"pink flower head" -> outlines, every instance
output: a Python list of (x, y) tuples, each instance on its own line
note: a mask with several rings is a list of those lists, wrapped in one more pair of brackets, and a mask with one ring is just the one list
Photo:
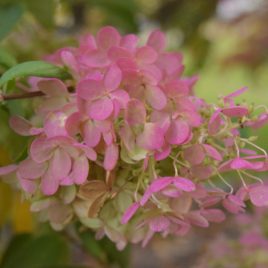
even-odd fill
[(78, 84), (77, 91), (78, 96), (84, 100), (85, 100), (85, 111), (87, 115), (91, 118), (95, 120), (104, 120), (108, 118), (114, 112), (119, 113), (120, 109), (125, 107), (125, 106), (128, 101), (128, 94), (123, 90), (119, 89), (120, 84), (122, 75), (121, 70), (115, 65), (111, 65), (104, 77), (103, 80), (97, 80), (91, 79), (83, 80)]
[[(45, 59), (69, 71), (70, 76), (65, 80), (53, 78), (32, 77), (28, 79), (29, 87), (20, 84), (21, 89), (31, 92), (41, 91), (33, 117), (27, 120), (18, 116), (11, 116), (10, 125), (20, 136), (34, 136), (29, 142), (28, 156), (23, 160), (15, 164), (0, 168), (0, 176), (8, 176), (26, 195), (31, 197), (32, 210), (43, 214), (55, 229), (60, 230), (73, 219), (79, 221), (87, 228), (96, 230), (96, 237), (108, 236), (120, 250), (126, 246), (127, 242), (147, 244), (156, 232), (164, 236), (171, 235), (184, 235), (194, 226), (208, 228), (210, 224), (225, 221), (225, 215), (220, 205), (233, 215), (246, 210), (245, 202), (249, 200), (255, 207), (264, 207), (268, 205), (268, 188), (255, 173), (268, 171), (267, 153), (254, 142), (254, 138), (242, 136), (243, 128), (257, 128), (268, 123), (266, 107), (235, 103), (235, 98), (244, 92), (245, 88), (240, 89), (220, 99), (219, 103), (209, 104), (195, 95), (193, 88), (199, 76), (183, 77), (183, 59), (180, 53), (166, 51), (166, 37), (160, 30), (152, 31), (145, 44), (139, 44), (138, 36), (133, 34), (121, 35), (114, 27), (108, 26), (101, 29), (95, 37), (89, 34), (81, 38), (78, 46), (62, 48)], [(234, 176), (225, 175), (225, 171), (233, 171)], [(259, 108), (264, 108), (265, 112), (259, 113)]]
[(119, 45), (120, 41), (121, 41), (121, 37), (117, 30), (110, 26), (109, 26), (102, 28), (98, 33), (95, 41), (95, 39), (91, 37), (86, 40), (84, 40), (88, 42), (84, 46), (86, 47), (82, 47), (82, 53), (80, 61), (83, 64), (87, 67), (87, 69), (93, 68), (97, 68), (106, 67), (110, 64), (110, 61), (108, 57), (108, 52), (111, 47)]
[(35, 192), (39, 186), (44, 195), (53, 195), (58, 189), (60, 185), (65, 185), (80, 184), (84, 183), (88, 175), (88, 158), (93, 161), (96, 160), (96, 155), (93, 150), (76, 144), (68, 138), (62, 137), (55, 137), (49, 138), (39, 137), (31, 144), (30, 156), (19, 164), (18, 169), (18, 176), (20, 179), (21, 184), (25, 191), (30, 192)]

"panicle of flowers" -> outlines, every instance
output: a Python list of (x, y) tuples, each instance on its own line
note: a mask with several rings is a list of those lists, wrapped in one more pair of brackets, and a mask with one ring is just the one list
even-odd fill
[[(32, 203), (32, 210), (40, 212), (45, 220), (49, 220), (54, 228), (61, 229), (73, 219), (79, 219), (82, 224), (96, 231), (96, 237), (108, 236), (121, 250), (129, 242), (147, 244), (155, 233), (184, 235), (194, 226), (207, 227), (213, 222), (222, 222), (225, 218), (224, 209), (234, 214), (245, 211), (247, 199), (257, 206), (268, 206), (268, 188), (255, 173), (268, 171), (267, 153), (254, 143), (254, 137), (241, 137), (240, 130), (246, 128), (259, 128), (268, 122), (267, 108), (251, 107), (245, 103), (236, 104), (235, 98), (244, 92), (245, 88), (240, 89), (229, 95), (221, 98), (218, 104), (211, 105), (194, 95), (193, 87), (198, 77), (182, 77), (183, 68), (182, 54), (165, 51), (166, 43), (164, 34), (156, 29), (151, 33), (145, 45), (138, 45), (138, 36), (131, 34), (123, 36), (114, 28), (109, 26), (101, 29), (96, 36), (88, 35), (82, 38), (78, 47), (63, 48), (46, 58), (49, 62), (68, 68), (73, 78), (64, 82), (54, 78), (32, 77), (29, 81), (30, 91), (42, 91), (45, 95), (41, 99), (33, 119), (29, 121), (19, 117), (11, 117), (10, 126), (20, 135), (33, 136), (29, 149), (28, 157), (19, 163), (0, 168), (0, 175), (16, 174), (18, 185)], [(224, 175), (231, 170), (235, 175)]]

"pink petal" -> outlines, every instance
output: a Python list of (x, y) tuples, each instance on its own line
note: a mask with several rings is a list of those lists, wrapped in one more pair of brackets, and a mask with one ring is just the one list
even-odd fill
[(72, 114), (66, 119), (65, 127), (67, 132), (70, 136), (74, 136), (80, 132), (80, 129), (79, 129), (81, 122), (81, 116), (79, 112), (76, 112)]
[(94, 147), (99, 143), (101, 138), (101, 134), (100, 130), (96, 127), (94, 123), (90, 121), (87, 121), (83, 126), (82, 131), (82, 135), (84, 139), (86, 144), (90, 147)]
[(234, 107), (224, 108), (220, 111), (225, 115), (231, 117), (242, 117), (248, 115), (249, 111), (248, 108), (239, 106), (232, 106)]
[[(255, 169), (255, 167), (254, 163), (252, 163), (241, 158), (234, 158), (236, 159), (232, 160), (231, 165), (230, 165), (232, 169)], [(256, 169), (260, 166), (258, 165), (257, 164)]]
[(89, 170), (89, 166), (88, 159), (84, 156), (83, 155), (73, 161), (71, 173), (68, 176), (72, 182), (79, 185), (84, 183), (87, 179)]
[(172, 121), (168, 130), (165, 137), (166, 137), (166, 139), (170, 144), (174, 144), (179, 145), (184, 143), (188, 138), (190, 134), (190, 128), (188, 124), (184, 121), (179, 119)]
[[(239, 199), (243, 201), (246, 201), (248, 198), (249, 189), (244, 187), (245, 186), (241, 186), (236, 193), (235, 197), (237, 197)], [(234, 196), (229, 196), (232, 197)], [(232, 201), (234, 202), (233, 199)], [(239, 203), (240, 205), (240, 200)], [(236, 202), (237, 204), (237, 201)], [(244, 206), (245, 208), (245, 205)]]
[(163, 78), (163, 77), (162, 73), (160, 69), (154, 65), (146, 65), (142, 67), (142, 72), (144, 76), (144, 80), (145, 84), (153, 86), (157, 86), (161, 81)]
[(113, 99), (113, 95), (112, 97), (110, 93), (110, 96), (113, 102), (113, 118), (118, 118), (121, 110), (121, 106), (118, 100), (114, 98)]
[(107, 67), (110, 63), (110, 61), (105, 52), (106, 51), (97, 50), (93, 50), (89, 52), (81, 58), (81, 63), (91, 68), (102, 68)]
[(92, 119), (99, 120), (104, 120), (106, 119), (112, 114), (113, 110), (113, 104), (112, 100), (106, 97), (104, 98), (103, 98), (93, 102), (90, 107), (89, 111), (89, 115)]
[(106, 120), (107, 121), (95, 121), (96, 128), (97, 126), (99, 130), (103, 133), (111, 132), (113, 127), (112, 123), (110, 121)]
[(222, 200), (222, 197), (218, 196), (210, 196), (206, 197), (203, 201), (202, 199), (202, 207), (205, 208), (213, 206), (218, 203)]
[(189, 95), (189, 88), (186, 82), (182, 80), (172, 80), (165, 84), (165, 91), (167, 95), (171, 98), (175, 99), (180, 98), (180, 97)]
[(65, 127), (65, 123), (67, 118), (66, 114), (65, 114), (61, 112), (57, 112), (53, 113), (50, 113), (47, 117), (44, 123), (44, 131), (49, 139), (51, 137), (62, 136), (66, 136), (68, 135)]
[(160, 52), (165, 49), (166, 43), (165, 37), (164, 33), (158, 30), (154, 30), (150, 35), (147, 42), (147, 45), (152, 47), (156, 50), (154, 51)]
[(71, 159), (69, 155), (65, 150), (59, 148), (55, 150), (52, 159), (50, 160), (49, 167), (49, 176), (54, 176), (55, 180), (57, 178), (61, 179), (67, 176), (71, 170), (72, 164), (72, 163)]
[(95, 38), (93, 35), (89, 34), (82, 36), (79, 41), (80, 41), (79, 44), (80, 45), (79, 48), (81, 51), (85, 51), (89, 50), (96, 49), (96, 45)]
[(224, 208), (228, 211), (234, 214), (237, 214), (244, 211), (244, 209), (243, 207), (245, 206), (242, 200), (236, 197), (237, 196), (232, 196), (234, 198), (229, 198), (230, 196), (229, 196), (225, 199), (224, 199), (222, 203)]
[(172, 185), (170, 186), (169, 186), (166, 188), (162, 190), (161, 194), (162, 194), (169, 197), (176, 198), (180, 197), (181, 198), (176, 200), (181, 200), (182, 198), (182, 194), (181, 190), (174, 188), (174, 186)]
[(173, 179), (172, 177), (165, 177), (161, 178), (155, 179), (147, 189), (144, 194), (140, 201), (140, 203), (143, 207), (147, 201), (148, 201), (152, 194), (158, 192), (162, 190), (172, 183)]
[(92, 161), (96, 161), (97, 157), (97, 154), (96, 153), (92, 148), (88, 147), (86, 148), (84, 148), (83, 151), (84, 151), (87, 158)]
[(72, 70), (76, 72), (79, 72), (79, 69), (77, 60), (72, 52), (66, 50), (61, 52), (61, 57), (64, 64), (65, 65)]
[(44, 138), (40, 137), (42, 138), (38, 138), (33, 141), (30, 148), (30, 153), (31, 157), (35, 162), (40, 163), (44, 162), (48, 160), (52, 157), (53, 153), (53, 151), (54, 147), (56, 146)]
[(206, 209), (201, 211), (201, 215), (205, 217), (208, 221), (212, 222), (216, 222), (218, 223), (224, 221), (226, 217), (222, 210), (218, 209)]
[(167, 132), (168, 128), (169, 128), (171, 123), (171, 119), (169, 113), (162, 111), (153, 111), (151, 114), (151, 120), (156, 123), (162, 128), (164, 132)]
[(228, 200), (234, 204), (235, 204), (241, 207), (246, 207), (245, 203), (243, 201), (239, 196), (240, 193), (237, 192), (236, 195), (228, 195)]
[(110, 91), (114, 90), (118, 88), (121, 82), (122, 78), (122, 73), (120, 69), (119, 69), (117, 65), (113, 64), (113, 66), (112, 64), (105, 75), (104, 80), (104, 82), (105, 88), (109, 90)]
[(13, 165), (3, 166), (5, 167), (0, 167), (0, 176), (6, 175), (11, 173), (17, 170), (17, 165), (11, 164)]
[(125, 109), (129, 100), (130, 99), (128, 93), (124, 90), (119, 90), (121, 89), (117, 90), (116, 90), (110, 93), (111, 98), (114, 100), (118, 101), (119, 104), (121, 109)]
[(108, 57), (114, 62), (116, 62), (121, 59), (128, 58), (132, 58), (132, 53), (126, 49), (127, 48), (113, 46), (113, 47), (110, 48), (108, 52)]
[(86, 100), (92, 100), (99, 97), (100, 96), (104, 93), (104, 88), (102, 82), (100, 81), (95, 80), (91, 79), (86, 79), (88, 80), (83, 80), (78, 83), (77, 88), (77, 95), (82, 98)]
[(251, 201), (254, 205), (258, 207), (267, 206), (268, 204), (268, 187), (264, 185), (260, 185), (255, 187), (250, 188), (249, 192), (249, 196)]
[(115, 28), (110, 26), (105, 26), (107, 27), (103, 27), (98, 33), (96, 38), (97, 46), (102, 49), (105, 50), (109, 49), (111, 46), (115, 46), (119, 45), (121, 38), (120, 34), (118, 32)]
[(245, 125), (253, 128), (256, 129), (266, 125), (268, 122), (268, 113), (262, 113), (264, 114), (260, 114), (256, 120), (247, 121), (245, 124)]
[(168, 52), (162, 52), (159, 56), (158, 60), (157, 61), (159, 67), (169, 76), (175, 76), (176, 78), (181, 74), (183, 70), (182, 59), (182, 55), (178, 53)]
[(214, 159), (218, 161), (222, 161), (222, 157), (220, 153), (212, 146), (207, 144), (205, 144), (203, 145), (208, 155)]
[(9, 120), (9, 124), (12, 129), (17, 133), (22, 136), (26, 136), (37, 135), (41, 133), (42, 131), (42, 129), (34, 128), (30, 122), (21, 117), (17, 116), (11, 116), (11, 117)]
[(209, 121), (208, 126), (208, 130), (210, 135), (214, 135), (217, 134), (220, 128), (222, 120), (220, 114), (221, 110), (219, 109), (217, 109), (212, 115)]
[(185, 223), (181, 224), (179, 228), (176, 230), (175, 234), (181, 236), (183, 236), (187, 234), (190, 230), (191, 229), (191, 225), (188, 223)]
[(206, 218), (201, 215), (199, 211), (192, 211), (194, 212), (190, 212), (187, 216), (188, 221), (189, 220), (191, 224), (202, 227), (208, 227), (209, 225), (209, 223)]
[(224, 97), (224, 102), (228, 103), (232, 103), (234, 101), (232, 100), (235, 96), (236, 97), (242, 94), (249, 89), (247, 87), (243, 87), (243, 88), (237, 90)]
[(112, 144), (109, 146), (107, 146), (105, 153), (104, 164), (104, 168), (109, 171), (113, 169), (115, 167), (118, 160), (118, 156), (119, 152), (118, 147), (116, 144)]
[(166, 106), (167, 102), (166, 96), (165, 95), (162, 90), (158, 87), (152, 86), (148, 87), (147, 87), (145, 92), (146, 98), (146, 99), (153, 108), (157, 110), (161, 110)]
[(31, 180), (19, 178), (19, 181), (20, 185), (25, 192), (32, 194), (37, 190), (37, 182), (33, 180)]
[(173, 182), (173, 177), (164, 177), (156, 179), (150, 184), (149, 188), (152, 193), (158, 192), (165, 188)]
[(124, 73), (124, 79), (127, 79), (127, 81), (132, 81), (136, 82), (136, 80), (138, 76), (138, 67), (136, 63), (133, 59), (129, 58), (119, 58), (121, 59), (117, 60), (117, 64)]
[(154, 232), (163, 232), (168, 230), (170, 223), (170, 222), (167, 217), (161, 216), (159, 216), (149, 220), (149, 225), (150, 229)]
[(106, 132), (108, 133), (103, 133), (103, 138), (106, 144), (107, 145), (111, 145), (113, 143), (114, 139), (114, 137), (112, 133), (110, 132)]
[(200, 144), (195, 144), (185, 149), (183, 153), (185, 160), (187, 161), (192, 165), (197, 165), (202, 163), (205, 157), (205, 153), (202, 145)]
[(139, 48), (138, 47), (136, 54), (137, 61), (139, 61), (141, 63), (147, 64), (151, 64), (155, 62), (157, 58), (158, 55), (157, 55), (156, 51), (152, 48), (148, 46), (144, 46)]
[(43, 176), (41, 180), (41, 182), (40, 186), (41, 190), (44, 195), (48, 195), (48, 196), (52, 195), (56, 193), (59, 187), (59, 181), (53, 174), (52, 175), (50, 170), (48, 170)]
[(140, 206), (140, 204), (136, 202), (132, 204), (125, 212), (121, 220), (121, 224), (126, 224), (133, 216), (136, 212)]
[(132, 34), (128, 34), (122, 37), (120, 45), (125, 48), (131, 51), (135, 49), (137, 45), (138, 39), (138, 37), (136, 35)]
[(162, 147), (164, 143), (164, 137), (162, 129), (155, 123), (147, 123), (144, 125), (144, 129), (142, 133), (138, 136), (137, 141), (138, 146), (139, 146), (147, 150), (153, 150), (158, 149)]
[(55, 78), (48, 78), (46, 79), (41, 79), (37, 84), (38, 89), (50, 97), (63, 96), (68, 94), (68, 91), (65, 84), (60, 80)]
[(38, 163), (34, 162), (31, 158), (28, 158), (19, 163), (18, 172), (22, 178), (27, 179), (36, 179), (41, 177), (45, 172), (47, 168), (47, 165), (44, 163)]
[(203, 120), (199, 113), (195, 110), (189, 110), (181, 113), (185, 114), (184, 115), (186, 121), (187, 120), (189, 125), (193, 127), (199, 127), (202, 123)]
[(125, 119), (130, 126), (142, 124), (144, 124), (146, 119), (146, 110), (143, 103), (137, 99), (133, 99), (129, 101), (127, 105), (125, 115)]
[(172, 180), (174, 185), (178, 188), (184, 191), (189, 192), (194, 191), (196, 189), (195, 185), (191, 180), (181, 177), (174, 177)]
[(169, 156), (171, 151), (171, 147), (168, 145), (167, 144), (164, 148), (163, 147), (161, 151), (159, 151), (155, 152), (155, 153), (154, 157), (156, 161), (159, 161), (165, 159)]

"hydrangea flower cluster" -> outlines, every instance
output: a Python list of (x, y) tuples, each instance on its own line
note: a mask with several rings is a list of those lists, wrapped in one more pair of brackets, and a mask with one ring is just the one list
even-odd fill
[[(44, 220), (48, 220), (55, 229), (59, 230), (73, 220), (79, 220), (83, 225), (96, 231), (96, 237), (100, 238), (106, 235), (122, 250), (128, 242), (136, 243), (141, 242), (144, 247), (155, 233), (181, 235), (185, 235), (193, 226), (208, 227), (211, 222), (222, 222), (225, 218), (224, 209), (235, 214), (245, 210), (247, 199), (257, 206), (268, 206), (268, 187), (264, 185), (261, 179), (252, 173), (268, 171), (267, 153), (263, 149), (254, 144), (254, 138), (245, 138), (240, 135), (241, 128), (259, 128), (268, 122), (268, 113), (266, 108), (249, 106), (244, 103), (236, 104), (234, 99), (247, 89), (242, 88), (227, 96), (221, 98), (218, 105), (211, 105), (194, 95), (193, 87), (198, 77), (183, 77), (182, 54), (165, 51), (166, 43), (164, 34), (157, 30), (151, 33), (145, 45), (138, 45), (138, 37), (132, 34), (121, 36), (117, 30), (109, 26), (101, 29), (96, 36), (88, 35), (81, 39), (79, 47), (62, 48), (47, 58), (48, 61), (68, 69), (72, 76), (69, 80), (63, 81), (53, 78), (32, 77), (29, 81), (29, 91), (40, 91), (45, 94), (39, 100), (34, 117), (29, 121), (19, 117), (11, 117), (10, 126), (20, 135), (34, 136), (29, 148), (28, 157), (20, 163), (0, 168), (0, 175), (15, 174), (20, 188), (31, 203), (32, 211), (39, 212)], [(233, 171), (234, 175), (230, 175), (229, 171)], [(261, 108), (264, 112), (258, 113)]]

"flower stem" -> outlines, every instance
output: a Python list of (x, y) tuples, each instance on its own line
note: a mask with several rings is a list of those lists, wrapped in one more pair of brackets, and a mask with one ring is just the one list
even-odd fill
[[(7, 94), (2, 93), (0, 89), (0, 102), (3, 101), (7, 101), (21, 99), (25, 99), (37, 97), (41, 97), (46, 95), (45, 93), (41, 91), (25, 92), (21, 93)], [(74, 92), (74, 88), (73, 87), (69, 87), (67, 88), (69, 93), (73, 93)]]
[(13, 94), (7, 94), (9, 95), (1, 94), (0, 92), (0, 101), (7, 101), (19, 99), (24, 99), (37, 97), (46, 95), (41, 91), (36, 91), (34, 92), (29, 92)]

